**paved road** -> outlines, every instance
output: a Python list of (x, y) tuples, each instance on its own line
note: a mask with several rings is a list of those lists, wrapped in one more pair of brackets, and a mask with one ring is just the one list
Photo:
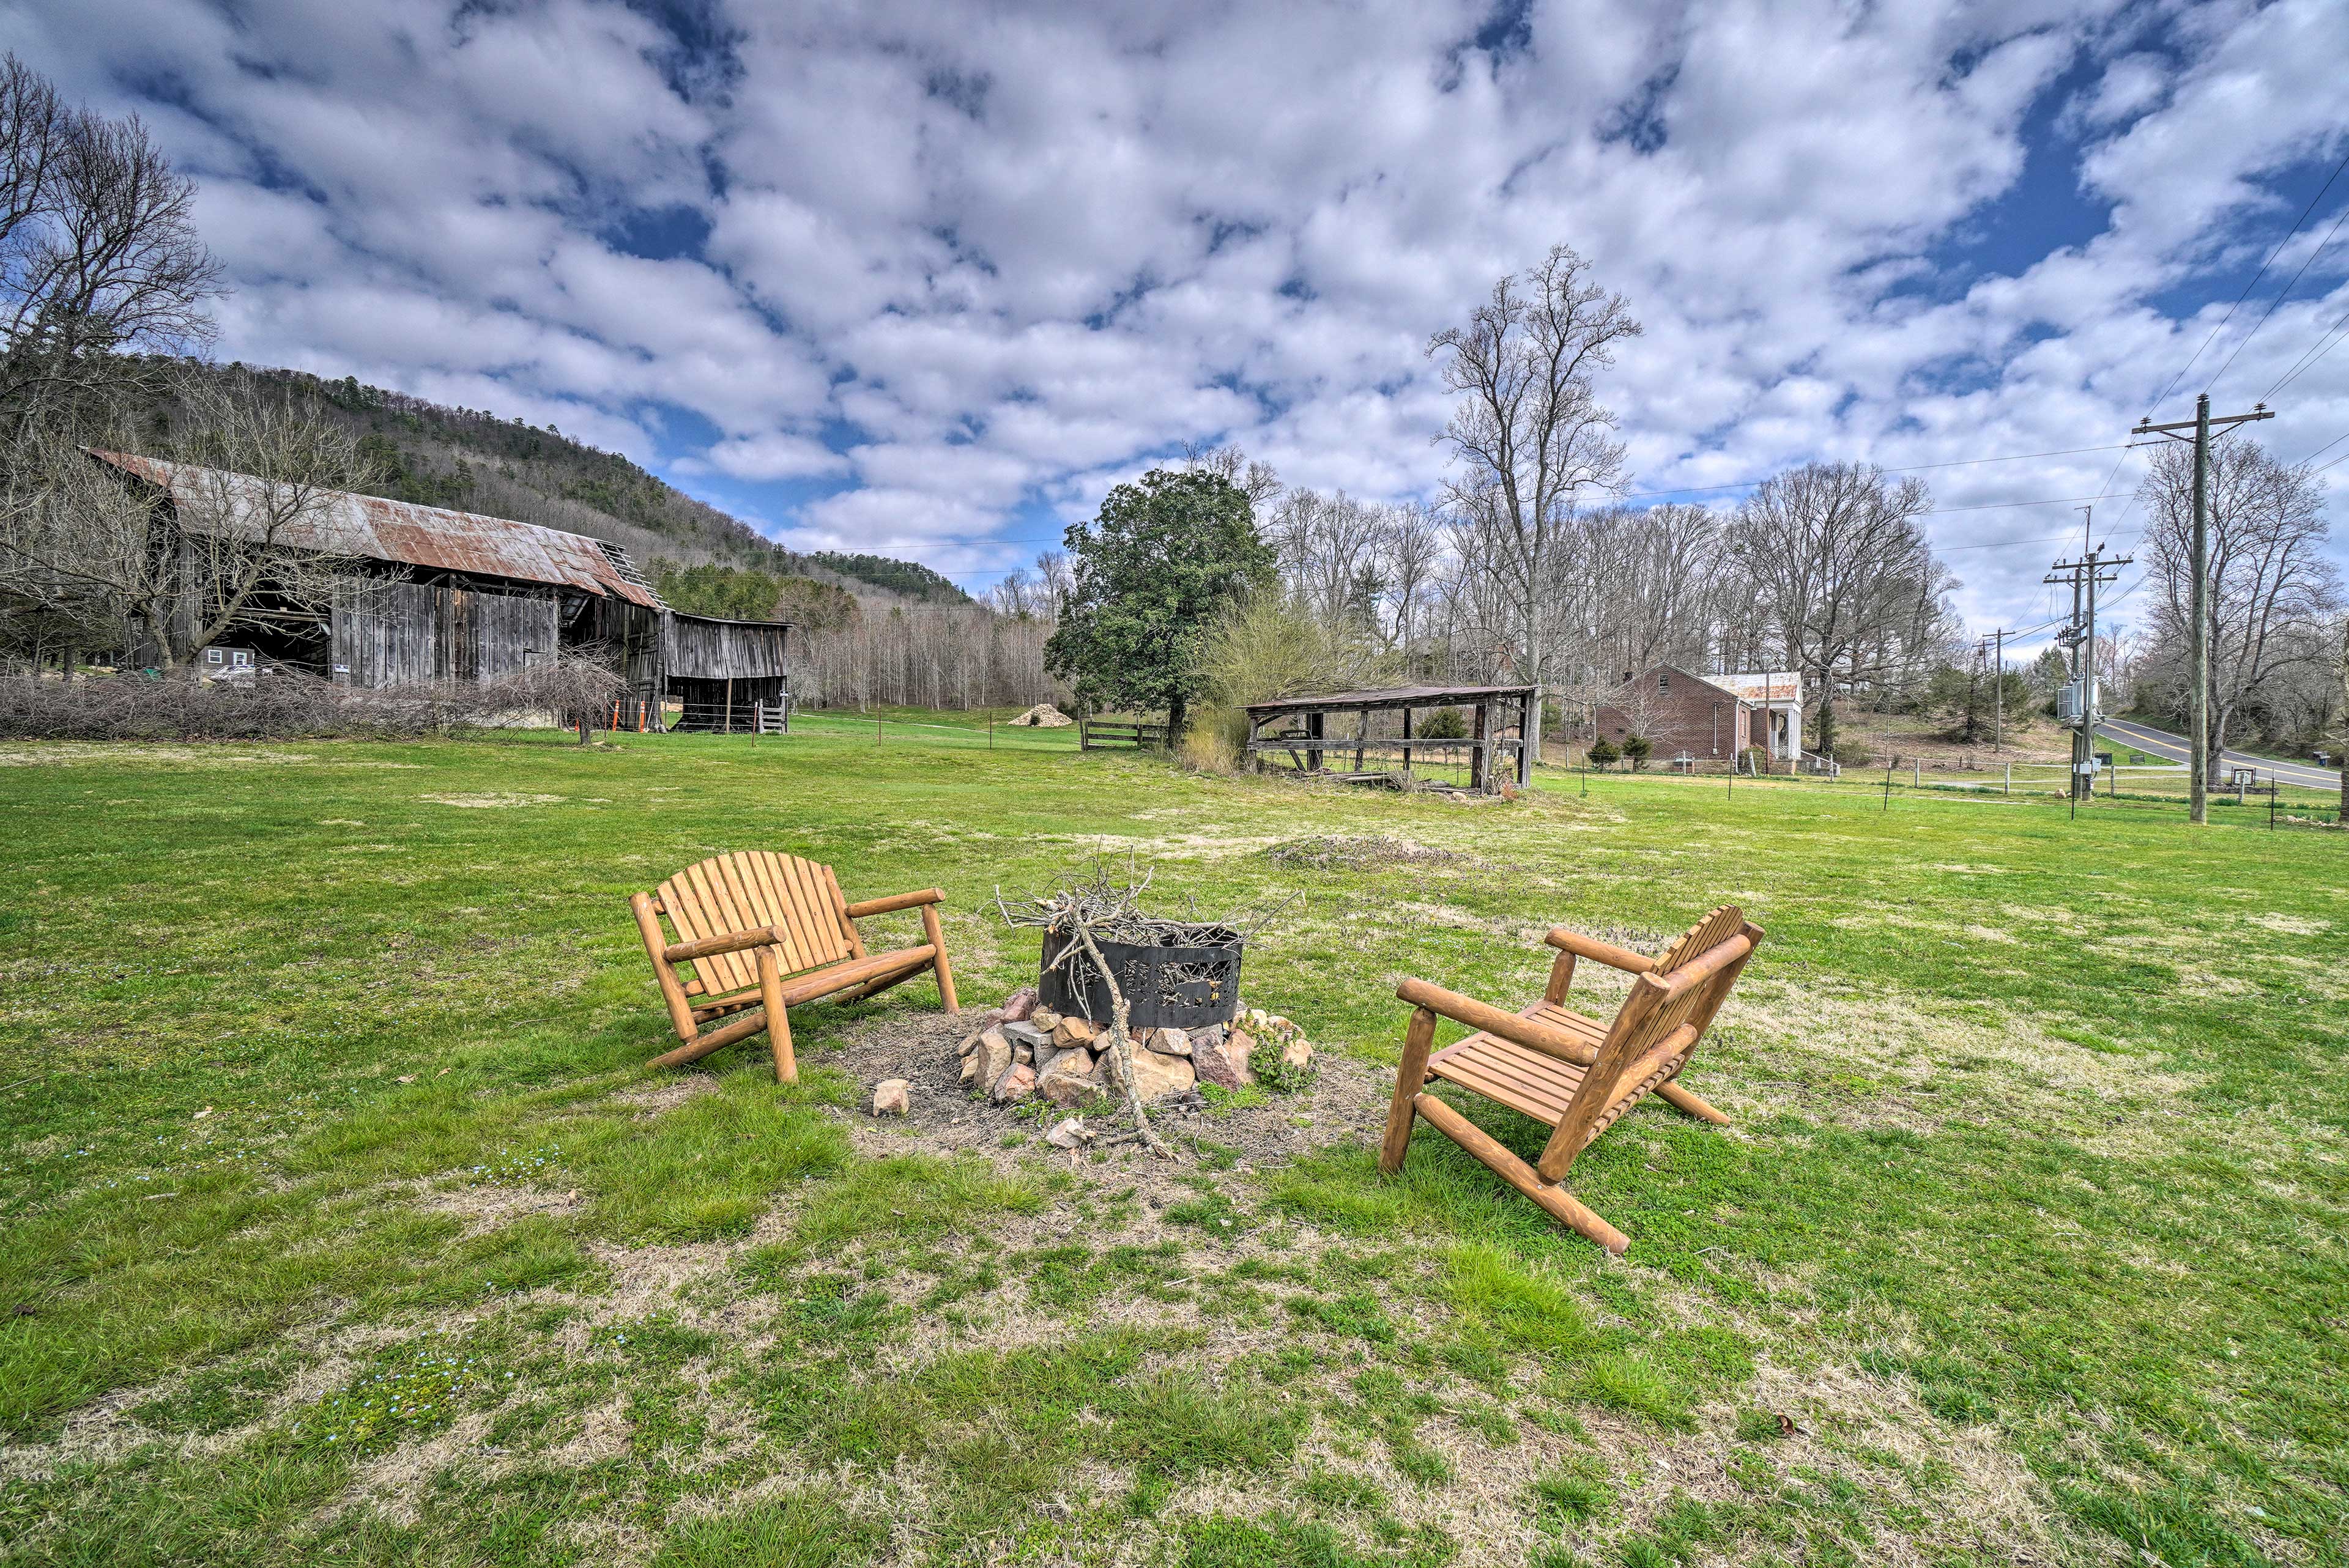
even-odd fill
[[(2224, 767), (2255, 769), (2261, 783), (2273, 780), (2296, 787), (2338, 792), (2342, 783), (2341, 772), (2304, 763), (2281, 762), (2229, 749), (2221, 753)], [(2174, 762), (2184, 763), (2189, 758), (2189, 742), (2184, 738), (2130, 721), (2106, 720), (2100, 727), (2101, 733), (2128, 746)], [(2219, 788), (2220, 779), (2212, 779), (2212, 789)]]

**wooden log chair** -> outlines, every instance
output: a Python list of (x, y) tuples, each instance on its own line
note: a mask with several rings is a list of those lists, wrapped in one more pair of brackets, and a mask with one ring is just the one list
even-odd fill
[[(1567, 1226), (1619, 1255), (1630, 1243), (1625, 1235), (1568, 1192), (1563, 1184), (1578, 1155), (1651, 1091), (1691, 1116), (1725, 1126), (1727, 1118), (1675, 1081), (1764, 933), (1731, 904), (1712, 911), (1655, 959), (1559, 927), (1547, 934), (1546, 943), (1558, 949), (1543, 998), (1513, 1013), (1413, 977), (1398, 987), (1399, 998), (1413, 1005), (1381, 1155), (1381, 1169), (1391, 1174), (1402, 1167), (1416, 1118), (1423, 1119)], [(1452, 1082), (1545, 1123), (1553, 1130), (1538, 1160), (1531, 1166), (1423, 1087), (1430, 1077)], [(1613, 1022), (1604, 1024), (1565, 1006), (1578, 954), (1638, 976)], [(1430, 1047), (1439, 1015), (1479, 1031), (1432, 1055)]]
[[(785, 855), (756, 851), (713, 857), (675, 874), (652, 893), (635, 893), (629, 900), (674, 1027), (683, 1044), (653, 1060), (656, 1067), (679, 1067), (766, 1030), (779, 1083), (797, 1081), (787, 1008), (848, 990), (850, 1001), (868, 998), (926, 970), (934, 972), (947, 1013), (959, 1011), (937, 911), (943, 894), (935, 889), (848, 903), (832, 867)], [(918, 906), (926, 940), (919, 946), (871, 954), (854, 923), (860, 920)], [(665, 914), (678, 939), (671, 941), (661, 927)]]

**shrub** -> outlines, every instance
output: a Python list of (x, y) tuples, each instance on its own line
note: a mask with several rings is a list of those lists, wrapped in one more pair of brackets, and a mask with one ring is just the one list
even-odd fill
[(1845, 740), (1837, 742), (1832, 753), (1833, 760), (1847, 768), (1867, 767), (1875, 759), (1874, 748), (1863, 740)]
[(1635, 735), (1627, 738), (1622, 746), (1622, 755), (1630, 760), (1635, 771), (1639, 770), (1652, 752), (1651, 743), (1644, 737)]
[(1236, 710), (1251, 702), (1385, 685), (1396, 672), (1396, 663), (1350, 629), (1331, 629), (1290, 607), (1278, 593), (1257, 593), (1225, 608), (1206, 629), (1199, 655), (1206, 699)]
[(1604, 769), (1617, 761), (1620, 754), (1610, 741), (1601, 737), (1588, 748), (1588, 760), (1592, 766)]
[(573, 715), (601, 710), (626, 696), (626, 684), (610, 669), (586, 659), (566, 658), (480, 682), (429, 682), (373, 689), (342, 686), (294, 667), (280, 666), (245, 680), (207, 682), (189, 674), (155, 679), (133, 674), (69, 682), (36, 676), (0, 676), (0, 737), (28, 739), (171, 740), (316, 738), (339, 736), (388, 738), (538, 722), (562, 722)]
[(1469, 728), (1464, 711), (1456, 707), (1436, 710), (1417, 731), (1420, 737), (1432, 739), (1460, 739), (1468, 738)]
[(1752, 774), (1759, 775), (1769, 771), (1772, 760), (1766, 749), (1760, 747), (1747, 747), (1744, 753), (1745, 770)]

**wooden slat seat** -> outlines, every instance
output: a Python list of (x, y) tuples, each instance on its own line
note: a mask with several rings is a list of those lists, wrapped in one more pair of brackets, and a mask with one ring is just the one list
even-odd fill
[[(681, 1046), (655, 1059), (655, 1066), (682, 1065), (764, 1031), (769, 1035), (779, 1081), (796, 1080), (786, 1009), (846, 989), (854, 1000), (873, 995), (927, 969), (935, 974), (946, 1010), (958, 1011), (936, 907), (943, 896), (935, 889), (849, 904), (831, 867), (795, 857), (753, 850), (718, 856), (682, 870), (650, 893), (632, 894), (631, 906)], [(926, 939), (921, 945), (875, 955), (869, 954), (855, 922), (864, 918), (918, 907)], [(662, 930), (664, 916), (677, 940)]]
[[(1402, 1166), (1415, 1119), (1425, 1119), (1564, 1222), (1618, 1253), (1629, 1239), (1568, 1193), (1561, 1182), (1579, 1152), (1651, 1092), (1700, 1119), (1724, 1124), (1728, 1119), (1675, 1082), (1764, 934), (1733, 905), (1713, 909), (1655, 959), (1559, 928), (1545, 940), (1559, 951), (1543, 997), (1512, 1013), (1415, 979), (1404, 981), (1397, 995), (1414, 1005), (1381, 1157), (1381, 1168), (1392, 1173)], [(1428, 1078), (1445, 1080), (1551, 1127), (1543, 1156), (1531, 1167), (1444, 1102), (1422, 1091)], [(1603, 1023), (1564, 1006), (1578, 954), (1637, 975), (1630, 995), (1612, 1022)], [(1470, 1025), (1476, 1032), (1439, 1051), (1430, 1049), (1438, 1016)]]

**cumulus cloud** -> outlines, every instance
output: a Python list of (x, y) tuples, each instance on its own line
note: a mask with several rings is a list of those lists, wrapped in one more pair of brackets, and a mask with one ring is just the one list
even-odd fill
[[(140, 110), (203, 185), (202, 221), (234, 278), (222, 348), (561, 424), (755, 511), (795, 544), (898, 551), (954, 572), (1001, 571), (1051, 517), (1084, 516), (1105, 487), (1189, 439), (1237, 441), (1298, 482), (1391, 499), (1430, 493), (1442, 471), (1444, 398), (1423, 346), (1491, 287), (1564, 239), (1630, 297), (1650, 329), (1608, 380), (1644, 492), (1733, 483), (1817, 455), (1909, 465), (2113, 444), (2213, 326), (2333, 157), (2349, 125), (2349, 11), (2323, 0), (1620, 7), (1377, 0), (1360, 7), (1034, 5), (950, 7), (922, 0), (709, 1), (688, 33), (614, 0), (535, 0), (492, 10), (434, 0), (254, 0), (229, 13), (198, 0), (34, 0), (0, 16), (0, 39), (102, 108)], [(2105, 452), (1928, 470), (1971, 614), (2013, 624), (2038, 596), (2039, 550), (1978, 548), (2068, 530), (2066, 499), (2127, 488), (2134, 460)], [(2228, 369), (2229, 392), (2269, 386), (2349, 304), (2341, 262), (2311, 225), (2268, 287), (2309, 262), (2302, 284)], [(2308, 368), (2274, 439), (2288, 459), (2349, 427), (2349, 353)], [(2252, 318), (2245, 312), (2196, 373), (2221, 365)]]

